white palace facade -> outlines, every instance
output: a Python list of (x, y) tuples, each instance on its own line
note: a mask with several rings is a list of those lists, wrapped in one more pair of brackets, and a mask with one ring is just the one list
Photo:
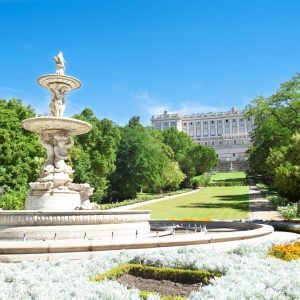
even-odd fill
[(239, 161), (243, 161), (247, 160), (246, 152), (251, 142), (251, 134), (253, 129), (254, 123), (253, 117), (244, 116), (244, 111), (239, 111), (233, 107), (230, 111), (215, 113), (206, 113), (186, 115), (178, 114), (170, 114), (166, 111), (161, 115), (152, 116), (151, 122), (153, 127), (163, 130), (172, 127), (184, 132), (190, 136), (195, 143), (212, 147), (215, 149), (220, 161), (228, 162)]

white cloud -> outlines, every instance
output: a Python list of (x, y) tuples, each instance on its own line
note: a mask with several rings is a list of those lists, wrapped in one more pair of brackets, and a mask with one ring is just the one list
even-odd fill
[(181, 102), (177, 111), (178, 112), (182, 114), (202, 113), (215, 112), (220, 112), (224, 110), (225, 109), (220, 106), (215, 106), (202, 104), (200, 101), (190, 100), (186, 101)]
[(184, 115), (186, 114), (201, 113), (216, 112), (220, 112), (225, 109), (221, 106), (206, 105), (200, 102), (202, 101), (190, 100), (184, 100), (176, 104), (171, 104), (163, 100), (158, 97), (152, 95), (146, 90), (140, 90), (138, 93), (134, 94), (134, 98), (138, 101), (138, 108), (144, 112), (146, 112), (150, 115), (156, 115), (163, 114), (164, 111), (168, 111), (168, 113), (180, 113)]

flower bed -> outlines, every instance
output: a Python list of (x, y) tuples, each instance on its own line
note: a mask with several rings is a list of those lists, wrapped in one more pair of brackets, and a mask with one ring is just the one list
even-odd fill
[[(285, 261), (269, 256), (269, 250), (272, 244), (268, 243), (258, 246), (241, 246), (228, 253), (218, 253), (211, 250), (207, 251), (197, 248), (182, 248), (178, 250), (132, 251), (101, 254), (97, 260), (78, 261), (40, 262), (26, 262), (19, 264), (0, 264), (0, 300), (29, 299), (41, 300), (67, 299), (140, 300), (143, 296), (138, 289), (128, 289), (123, 285), (114, 280), (105, 280), (101, 282), (96, 282), (89, 280), (97, 275), (108, 271), (122, 263), (140, 263), (160, 267), (199, 270), (209, 270), (225, 274), (220, 277), (215, 277), (209, 285), (204, 286), (198, 291), (191, 293), (188, 299), (193, 300), (222, 299), (300, 299), (300, 260)], [(157, 300), (161, 298), (157, 295), (149, 294), (148, 300)]]
[(116, 280), (121, 283), (124, 283), (126, 286), (139, 287), (143, 290), (141, 294), (142, 298), (147, 299), (151, 292), (156, 292), (155, 294), (161, 294), (163, 299), (183, 299), (191, 293), (191, 291), (197, 290), (200, 286), (209, 284), (210, 280), (215, 277), (223, 275), (219, 272), (212, 272), (205, 270), (191, 270), (171, 268), (156, 267), (139, 264), (122, 264), (114, 268), (103, 274), (101, 274), (92, 279), (93, 281)]
[(279, 245), (273, 245), (269, 253), (270, 255), (283, 260), (289, 261), (297, 259), (300, 259), (300, 242), (295, 242), (295, 243)]

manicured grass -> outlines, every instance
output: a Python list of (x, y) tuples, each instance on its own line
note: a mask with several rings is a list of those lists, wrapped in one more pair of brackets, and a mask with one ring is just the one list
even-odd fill
[(146, 205), (136, 208), (139, 210), (151, 210), (151, 218), (154, 219), (230, 219), (241, 219), (248, 218), (249, 208), (249, 201), (248, 186), (233, 186), (231, 187), (206, 187), (193, 194), (182, 196), (177, 198)]
[(220, 181), (228, 181), (243, 180), (246, 178), (246, 174), (243, 172), (220, 172), (213, 174), (211, 177), (211, 181), (215, 181), (213, 182)]

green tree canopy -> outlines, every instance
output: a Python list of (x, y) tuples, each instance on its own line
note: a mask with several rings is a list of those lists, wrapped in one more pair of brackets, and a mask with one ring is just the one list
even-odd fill
[(115, 169), (116, 155), (120, 139), (120, 131), (117, 125), (116, 125), (111, 121), (107, 119), (99, 120), (94, 114), (92, 110), (87, 108), (79, 114), (74, 116), (76, 118), (90, 123), (93, 127), (92, 131), (86, 134), (75, 137), (75, 144), (71, 151), (71, 155), (70, 157), (75, 170), (74, 179), (75, 182), (86, 182), (96, 189), (92, 199), (100, 203), (102, 199), (106, 194), (109, 184), (108, 178)]
[(270, 150), (270, 153), (267, 159), (266, 164), (269, 169), (269, 173), (272, 177), (272, 184), (282, 195), (286, 197), (293, 202), (296, 202), (300, 200), (300, 133), (297, 133), (292, 136), (290, 144), (287, 146), (283, 146)]
[(218, 160), (214, 149), (209, 147), (200, 145), (196, 145), (188, 135), (182, 132), (179, 132), (176, 128), (172, 127), (163, 132), (163, 140), (166, 145), (170, 146), (174, 153), (175, 160), (177, 161), (181, 169), (185, 176), (185, 180), (184, 180), (182, 185), (186, 187), (191, 185), (192, 180), (195, 175), (202, 174), (210, 170), (217, 165)]
[(24, 106), (20, 100), (14, 99), (8, 100), (0, 99), (0, 182), (0, 186), (3, 186), (6, 192), (1, 200), (0, 206), (7, 209), (23, 208), (26, 192), (29, 188), (28, 183), (36, 180), (39, 174), (41, 164), (45, 157), (45, 152), (39, 142), (37, 135), (24, 130), (21, 124), (22, 120), (35, 116), (34, 112), (30, 106)]
[(247, 110), (247, 115), (251, 115), (254, 116), (255, 122), (255, 126), (253, 134), (253, 144), (249, 151), (249, 163), (252, 170), (256, 173), (262, 175), (262, 178), (270, 183), (272, 180), (272, 175), (266, 163), (271, 150), (283, 146), (288, 146), (291, 140), (292, 135), (296, 133), (300, 128), (300, 74), (298, 74), (290, 80), (282, 84), (276, 93), (269, 97), (263, 97), (261, 96), (254, 99)]
[(122, 199), (135, 197), (138, 191), (142, 189), (152, 192), (157, 192), (167, 187), (172, 188), (178, 186), (184, 177), (176, 162), (172, 160), (173, 154), (171, 148), (164, 144), (161, 132), (150, 127), (144, 127), (140, 125), (138, 118), (135, 117), (130, 120), (128, 125), (122, 128), (121, 139), (117, 157), (116, 170), (112, 177), (112, 184), (115, 197)]

